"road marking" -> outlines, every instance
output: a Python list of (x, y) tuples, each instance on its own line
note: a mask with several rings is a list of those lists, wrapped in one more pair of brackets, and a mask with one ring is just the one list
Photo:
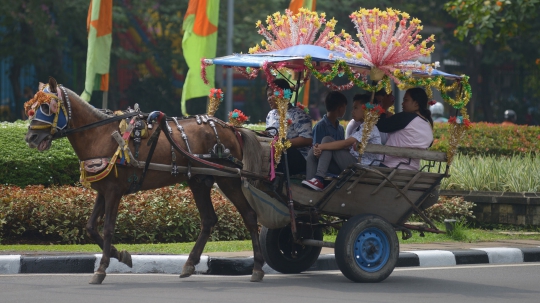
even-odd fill
[(509, 267), (515, 267), (536, 266), (540, 266), (540, 263), (524, 263), (520, 264), (496, 264), (490, 265), (492, 264), (478, 265), (474, 265), (474, 264), (458, 266), (440, 267), (427, 267), (401, 268), (397, 268), (393, 271), (407, 271), (430, 270), (444, 270), (459, 269), (482, 268), (486, 268)]
[[(513, 267), (540, 266), (540, 262), (530, 262), (532, 263), (513, 264), (473, 265), (475, 264), (458, 266), (438, 267), (421, 267), (399, 268), (394, 269), (395, 272), (404, 271), (440, 270), (466, 269), (477, 268), (490, 268)], [(340, 270), (327, 270), (323, 271), (310, 271), (297, 274), (266, 274), (265, 277), (289, 277), (308, 276), (309, 274), (326, 275), (332, 275), (341, 274)], [(90, 277), (93, 274), (87, 273), (76, 274), (54, 273), (49, 274), (45, 273), (40, 274), (1, 274), (0, 278), (9, 277), (18, 277), (22, 278), (26, 277), (45, 276), (51, 275), (60, 276), (77, 276), (81, 277), (86, 276)], [(179, 275), (177, 274), (147, 273), (111, 273), (106, 276), (142, 276), (165, 277), (176, 277)], [(224, 278), (230, 279), (231, 278), (239, 278), (243, 279), (250, 276), (248, 275), (228, 276), (218, 275), (194, 274), (190, 277), (184, 279), (189, 280), (189, 278), (205, 278), (209, 277)]]

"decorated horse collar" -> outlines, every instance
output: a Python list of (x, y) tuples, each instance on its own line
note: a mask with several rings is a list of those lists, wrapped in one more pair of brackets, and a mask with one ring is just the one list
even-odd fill
[(68, 94), (63, 86), (59, 85), (57, 87), (57, 92), (59, 88), (63, 92), (54, 93), (47, 83), (41, 90), (37, 92), (31, 100), (27, 101), (24, 105), (25, 112), (31, 121), (35, 120), (46, 124), (44, 125), (30, 125), (29, 128), (34, 130), (51, 128), (51, 134), (53, 135), (58, 131), (66, 128), (71, 117), (71, 106)]

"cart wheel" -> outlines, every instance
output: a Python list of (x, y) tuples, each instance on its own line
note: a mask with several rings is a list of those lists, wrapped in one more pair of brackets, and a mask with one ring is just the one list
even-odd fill
[[(314, 264), (321, 252), (321, 247), (311, 246), (305, 246), (293, 243), (293, 238), (290, 225), (277, 229), (269, 229), (263, 226), (260, 233), (260, 243), (263, 256), (267, 264), (273, 269), (279, 272), (287, 274), (298, 273), (302, 272), (308, 269)], [(323, 240), (323, 233), (321, 228), (304, 227), (298, 229), (299, 237), (306, 239)]]
[(348, 220), (339, 231), (336, 240), (335, 253), (336, 263), (343, 274), (349, 279), (355, 282), (379, 282), (387, 278), (393, 272), (399, 256), (399, 242), (394, 228), (382, 218), (374, 215), (358, 215)]

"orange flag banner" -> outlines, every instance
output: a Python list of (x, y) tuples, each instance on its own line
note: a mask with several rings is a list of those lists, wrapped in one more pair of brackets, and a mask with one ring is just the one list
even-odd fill
[(204, 83), (200, 75), (201, 69), (201, 58), (212, 58), (216, 56), (217, 42), (217, 35), (219, 15), (219, 0), (190, 0), (184, 17), (183, 26), (184, 34), (182, 43), (183, 53), (184, 57), (189, 68), (183, 88), (181, 104), (183, 114), (187, 115), (186, 103), (189, 99), (207, 96), (210, 90), (214, 86), (215, 70), (215, 66), (211, 66), (206, 69), (207, 77), (209, 81), (208, 85)]
[[(316, 0), (291, 0), (291, 2), (289, 6), (289, 10), (291, 10), (294, 14), (298, 13), (300, 8), (306, 8), (312, 11), (316, 11)], [(302, 104), (306, 107), (308, 107), (309, 103), (310, 82), (309, 78), (304, 85), (303, 89), (299, 91), (299, 98), (297, 98), (302, 100)]]

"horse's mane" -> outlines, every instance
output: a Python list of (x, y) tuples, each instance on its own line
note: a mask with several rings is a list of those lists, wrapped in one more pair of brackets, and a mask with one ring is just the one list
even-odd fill
[(80, 96), (76, 93), (67, 88), (64, 87), (68, 93), (70, 97), (70, 100), (75, 101), (81, 104), (85, 107), (96, 117), (103, 120), (104, 119), (112, 117), (112, 116), (105, 113), (94, 107), (88, 102), (80, 98)]

